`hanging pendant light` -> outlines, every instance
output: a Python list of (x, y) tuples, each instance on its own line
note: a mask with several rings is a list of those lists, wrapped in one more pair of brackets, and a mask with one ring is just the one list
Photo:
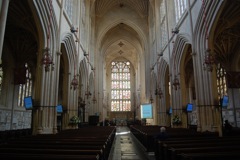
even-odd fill
[(54, 69), (54, 67), (53, 58), (50, 52), (49, 44), (50, 42), (50, 32), (51, 28), (50, 30), (52, 15), (52, 0), (50, 0), (49, 3), (50, 3), (50, 7), (48, 8), (50, 8), (49, 21), (48, 26), (47, 41), (47, 46), (43, 51), (42, 65), (43, 65), (45, 69), (45, 73), (46, 72), (50, 71), (50, 67), (53, 71)]
[[(212, 72), (214, 64), (215, 64), (215, 58), (214, 54), (212, 50), (208, 48), (209, 49), (206, 49), (205, 53), (203, 66), (204, 70), (211, 72)], [(204, 14), (203, 20), (205, 25), (205, 30), (206, 42), (206, 46), (208, 42), (208, 36), (209, 38), (208, 31), (207, 16), (206, 9), (206, 5), (205, 0), (202, 0), (202, 6)]]
[(77, 75), (74, 75), (74, 77), (71, 83), (71, 89), (72, 89), (76, 90), (78, 87), (78, 82)]
[(85, 94), (87, 97), (87, 99), (92, 95), (90, 91), (88, 89), (90, 87), (87, 87), (87, 91), (86, 90)]
[(96, 99), (95, 94), (94, 92), (93, 99), (92, 100), (94, 104), (95, 104), (97, 100)]
[(150, 103), (153, 103), (153, 98), (151, 93), (150, 98)]
[(158, 88), (156, 88), (155, 91), (155, 95), (158, 95), (160, 99), (163, 97), (163, 93), (160, 87)]
[(173, 85), (175, 90), (178, 90), (176, 89), (180, 88), (180, 84), (178, 79), (176, 75), (175, 76), (175, 77), (173, 81)]
[(207, 49), (205, 53), (204, 65), (203, 63), (204, 67), (204, 71), (205, 70), (212, 72), (213, 68), (213, 66), (215, 63), (215, 59), (214, 55), (211, 51), (211, 49)]
[(163, 93), (160, 87), (158, 90), (158, 94), (160, 99), (163, 97)]
[(78, 87), (78, 78), (77, 80), (78, 74), (77, 76), (76, 69), (77, 67), (76, 66), (77, 62), (76, 62), (78, 58), (79, 52), (78, 54), (79, 48), (78, 42), (80, 41), (76, 40), (75, 43), (76, 41), (76, 47), (78, 47), (78, 49), (77, 49), (75, 54), (73, 58), (74, 64), (74, 76), (71, 82), (71, 90), (73, 88), (75, 91)]
[(46, 72), (50, 71), (50, 66), (52, 70), (54, 70), (54, 66), (53, 59), (50, 53), (50, 49), (47, 47), (46, 47), (43, 52), (44, 52), (43, 55), (42, 64), (44, 65), (45, 71)]

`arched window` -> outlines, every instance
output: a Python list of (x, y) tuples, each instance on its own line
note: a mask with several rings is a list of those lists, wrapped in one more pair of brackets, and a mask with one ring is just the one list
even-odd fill
[(18, 106), (24, 106), (24, 97), (31, 96), (32, 92), (32, 78), (30, 70), (30, 68), (29, 68), (27, 63), (25, 63), (26, 73), (26, 83), (24, 84), (19, 84), (18, 102)]
[[(80, 34), (80, 37), (86, 37), (87, 35), (86, 36), (86, 31), (88, 30), (87, 26), (85, 22), (86, 22), (86, 6), (85, 1), (80, 1), (80, 17), (81, 21), (80, 19), (79, 24), (81, 29), (79, 30)], [(85, 42), (84, 38), (80, 38), (80, 43), (85, 46), (86, 44), (86, 40)]]
[(3, 76), (3, 71), (2, 64), (0, 64), (0, 97), (1, 95), (2, 90)]
[(186, 9), (187, 5), (186, 0), (175, 0), (175, 5), (176, 19), (177, 23), (178, 22), (180, 18), (181, 18), (183, 14)]
[(224, 68), (221, 68), (223, 67), (219, 64), (221, 63), (217, 64), (216, 72), (217, 74), (217, 90), (218, 94), (219, 98), (218, 96), (219, 99), (223, 97), (223, 95), (227, 95), (227, 91), (226, 76), (226, 72)]
[(70, 20), (74, 19), (73, 18), (73, 0), (65, 0), (65, 4), (64, 7), (67, 14)]
[(167, 43), (168, 39), (167, 41), (167, 28), (166, 17), (165, 0), (163, 0), (160, 6), (160, 22), (161, 28), (160, 26), (161, 32), (161, 48), (165, 48), (164, 47)]
[(112, 62), (111, 67), (111, 111), (131, 111), (131, 100), (130, 73), (130, 62)]

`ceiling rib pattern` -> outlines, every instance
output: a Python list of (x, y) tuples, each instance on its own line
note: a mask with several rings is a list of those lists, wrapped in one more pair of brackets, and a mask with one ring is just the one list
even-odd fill
[(239, 32), (240, 24), (239, 20), (240, 18), (240, 10), (234, 6), (239, 5), (239, 2), (232, 0), (232, 2), (228, 2), (228, 4), (225, 8), (224, 11), (220, 17), (220, 18), (217, 25), (218, 26), (215, 31), (215, 36), (214, 51), (216, 54), (216, 58), (217, 62), (220, 62), (227, 70), (231, 70), (231, 66), (233, 59), (234, 56), (235, 58), (235, 54), (238, 54), (240, 48), (238, 44), (239, 44), (240, 36), (240, 30)]
[(120, 7), (122, 7), (127, 6), (134, 9), (137, 13), (141, 15), (142, 17), (147, 15), (148, 13), (148, 0), (97, 0), (96, 3), (96, 15), (101, 16), (107, 11), (112, 8), (118, 5)]

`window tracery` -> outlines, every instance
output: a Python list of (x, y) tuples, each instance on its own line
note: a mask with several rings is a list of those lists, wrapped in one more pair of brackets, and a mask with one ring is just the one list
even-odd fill
[(67, 14), (70, 20), (74, 19), (73, 18), (73, 0), (66, 0), (65, 3), (64, 7)]
[(219, 99), (223, 97), (223, 95), (227, 95), (227, 91), (226, 76), (226, 72), (224, 68), (222, 67), (220, 63), (218, 64), (217, 65), (216, 71), (217, 75), (217, 90), (218, 94), (219, 98), (218, 96)]
[(111, 67), (111, 111), (131, 111), (131, 100), (130, 73), (130, 62), (112, 62)]
[(165, 1), (162, 1), (161, 5), (160, 6), (160, 22), (161, 28), (160, 26), (161, 32), (161, 47), (163, 48), (166, 44), (168, 40), (167, 39), (167, 31), (166, 16)]
[(186, 9), (187, 5), (187, 4), (186, 0), (175, 0), (175, 7), (176, 17), (176, 21), (180, 21), (179, 20), (182, 16)]
[(29, 68), (27, 63), (25, 63), (26, 73), (26, 83), (24, 84), (19, 84), (18, 102), (18, 106), (24, 106), (24, 97), (31, 96), (32, 94), (32, 75), (30, 71), (30, 68)]

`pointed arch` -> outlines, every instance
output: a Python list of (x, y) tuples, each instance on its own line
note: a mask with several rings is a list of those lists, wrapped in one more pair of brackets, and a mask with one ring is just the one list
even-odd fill
[(178, 75), (176, 74), (180, 74), (180, 66), (185, 47), (188, 44), (190, 44), (190, 35), (186, 34), (185, 34), (181, 33), (183, 34), (178, 34), (176, 40), (175, 40), (172, 54), (171, 61), (173, 72), (171, 73)]

